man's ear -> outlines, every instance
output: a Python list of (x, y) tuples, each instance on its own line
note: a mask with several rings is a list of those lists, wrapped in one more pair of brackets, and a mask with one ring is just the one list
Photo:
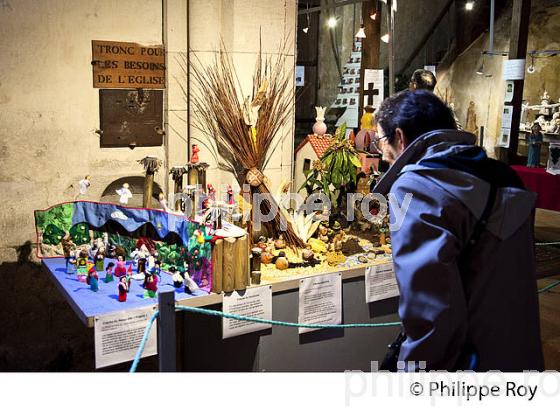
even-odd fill
[(406, 136), (401, 128), (396, 128), (395, 132), (396, 140), (397, 147), (401, 150), (403, 150), (408, 146), (408, 142)]

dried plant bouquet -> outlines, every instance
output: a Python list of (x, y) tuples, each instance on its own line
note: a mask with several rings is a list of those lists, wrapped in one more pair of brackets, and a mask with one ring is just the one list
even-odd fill
[[(253, 77), (251, 95), (244, 93), (231, 56), (222, 43), (211, 64), (205, 65), (195, 55), (189, 66), (191, 75), (190, 98), (193, 109), (193, 126), (207, 136), (215, 144), (200, 143), (210, 150), (221, 168), (231, 172), (241, 186), (248, 183), (251, 187), (251, 198), (254, 193), (270, 194), (263, 171), (266, 167), (275, 149), (281, 141), (280, 129), (291, 117), (294, 104), (293, 70), (287, 67), (288, 41), (284, 40), (276, 53), (272, 56), (263, 56), (262, 46), (258, 52)], [(282, 233), (287, 243), (291, 246), (303, 247), (303, 243), (279, 211), (271, 222), (263, 223), (271, 236), (277, 237)], [(271, 194), (261, 204), (261, 211), (264, 215), (279, 208)], [(286, 232), (281, 230), (282, 226), (286, 227)], [(249, 231), (253, 227), (249, 222)]]

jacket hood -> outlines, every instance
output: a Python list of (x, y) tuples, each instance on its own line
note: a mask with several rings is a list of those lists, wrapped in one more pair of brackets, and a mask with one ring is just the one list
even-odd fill
[[(435, 130), (420, 137), (407, 147), (375, 187), (373, 191), (387, 195), (395, 181), (402, 175), (408, 172), (413, 172), (426, 178), (463, 203), (476, 218), (480, 218), (486, 205), (490, 189), (490, 184), (484, 180), (464, 171), (451, 168), (436, 168), (422, 164), (428, 161), (459, 154), (473, 148), (477, 138), (468, 132), (452, 130)], [(498, 189), (494, 205), (487, 227), (495, 236), (503, 240), (513, 235), (532, 213), (537, 195), (527, 190), (514, 187), (503, 187)], [(476, 159), (474, 159), (465, 167), (476, 166)]]

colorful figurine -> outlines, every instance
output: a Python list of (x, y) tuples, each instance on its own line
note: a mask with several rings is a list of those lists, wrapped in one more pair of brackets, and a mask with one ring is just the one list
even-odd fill
[(192, 144), (191, 157), (191, 163), (194, 164), (198, 163), (199, 161), (198, 153), (200, 150), (197, 145), (198, 144)]
[(172, 275), (173, 284), (175, 288), (179, 288), (183, 286), (184, 282), (184, 274), (177, 270), (177, 268), (173, 266), (169, 270), (169, 272), (173, 274)]
[(113, 269), (115, 265), (113, 262), (110, 262), (107, 266), (105, 271), (106, 273), (104, 280), (105, 283), (108, 283), (113, 281), (114, 279), (113, 273)]
[(216, 190), (213, 186), (212, 184), (207, 184), (207, 188), (208, 198), (209, 198), (213, 201), (217, 200), (216, 199)]
[(128, 183), (124, 183), (121, 189), (115, 191), (120, 196), (119, 201), (122, 204), (127, 205), (130, 198), (132, 198), (132, 194), (129, 188), (129, 184)]
[(161, 281), (161, 261), (155, 259), (153, 267), (149, 270), (150, 272), (158, 277), (159, 281)]
[(126, 275), (126, 261), (125, 263), (124, 258), (121, 254), (117, 256), (117, 261), (115, 271), (115, 276), (120, 277), (122, 277)]
[(97, 271), (103, 271), (104, 269), (105, 247), (101, 247), (97, 252), (94, 259), (95, 266)]
[(66, 273), (73, 273), (73, 269), (69, 271), (70, 261), (71, 257), (72, 259), (73, 250), (75, 249), (75, 245), (71, 239), (69, 232), (66, 232), (65, 236), (62, 238), (61, 243), (63, 250), (64, 255), (66, 262)]
[(144, 298), (154, 298), (156, 297), (158, 280), (157, 276), (149, 273), (146, 273), (145, 277), (144, 286), (145, 291), (144, 294)]
[(99, 290), (98, 281), (99, 278), (94, 266), (93, 266), (89, 269), (86, 281), (92, 291), (96, 292)]
[(235, 204), (233, 190), (231, 185), (228, 185), (227, 188), (227, 204), (229, 205), (233, 205)]
[(127, 300), (128, 286), (127, 281), (125, 276), (121, 276), (119, 281), (118, 288), (118, 301), (120, 302), (124, 302)]
[(531, 128), (531, 134), (527, 135), (528, 153), (527, 167), (538, 167), (540, 164), (541, 148), (543, 141), (542, 129), (541, 125), (536, 121)]
[(127, 291), (131, 290), (130, 289), (132, 277), (132, 265), (129, 265), (128, 268), (126, 275), (128, 289)]
[(86, 280), (87, 275), (88, 271), (87, 267), (88, 261), (88, 254), (86, 250), (82, 249), (83, 250), (80, 250), (79, 254), (76, 260), (76, 272), (78, 276), (78, 278), (81, 282), (85, 282)]

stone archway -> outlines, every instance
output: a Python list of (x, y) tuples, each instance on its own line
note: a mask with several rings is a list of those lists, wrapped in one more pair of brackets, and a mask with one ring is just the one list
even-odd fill
[[(118, 204), (119, 202), (119, 196), (116, 192), (116, 190), (120, 189), (125, 182), (129, 184), (133, 196), (129, 201), (128, 206), (137, 207), (142, 207), (143, 203), (144, 183), (144, 177), (140, 176), (130, 176), (117, 179), (112, 182), (106, 187), (101, 196), (100, 201)], [(154, 182), (153, 187), (153, 193), (151, 207), (154, 208), (160, 208), (158, 197), (161, 192), (163, 192), (160, 186)]]

